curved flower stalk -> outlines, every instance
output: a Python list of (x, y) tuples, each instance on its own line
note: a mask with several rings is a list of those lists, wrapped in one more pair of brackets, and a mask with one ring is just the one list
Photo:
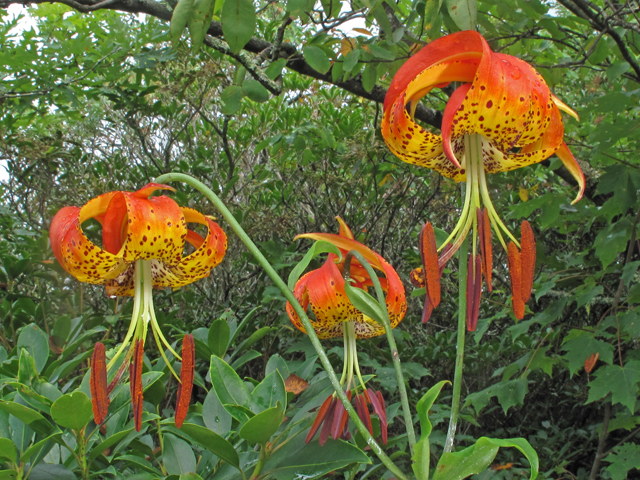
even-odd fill
[[(293, 294), (305, 310), (310, 306), (315, 318), (311, 323), (319, 338), (335, 338), (340, 336), (344, 338), (344, 365), (340, 383), (350, 401), (354, 392), (357, 414), (372, 434), (372, 425), (368, 406), (369, 402), (380, 419), (382, 441), (387, 444), (387, 425), (385, 403), (381, 392), (366, 387), (359, 369), (355, 339), (374, 337), (385, 333), (384, 327), (358, 310), (349, 300), (345, 291), (345, 281), (343, 277), (344, 261), (338, 261), (337, 255), (329, 254), (323, 266), (302, 276), (295, 285)], [(375, 269), (383, 273), (386, 278), (378, 278), (386, 296), (386, 304), (391, 327), (395, 328), (404, 316), (407, 308), (404, 289), (397, 273), (382, 257), (354, 239), (352, 232), (342, 219), (337, 217), (340, 227), (339, 235), (331, 234), (313, 233), (298, 235), (296, 239), (307, 238), (329, 242), (338, 247), (343, 255), (352, 250), (358, 251)], [(306, 440), (310, 442), (320, 427), (320, 445), (324, 445), (330, 434), (335, 439), (349, 439), (348, 418), (345, 409), (334, 393), (327, 398), (320, 408)], [(364, 267), (354, 258), (349, 273), (355, 288), (366, 289), (374, 284)], [(293, 324), (302, 332), (307, 333), (292, 306), (288, 301), (287, 312)]]
[[(524, 221), (520, 243), (501, 220), (489, 196), (485, 173), (504, 172), (542, 161), (555, 153), (576, 179), (580, 188), (574, 203), (582, 197), (585, 187), (584, 175), (563, 139), (564, 130), (560, 110), (578, 119), (577, 114), (552, 94), (540, 74), (526, 62), (509, 55), (493, 52), (484, 38), (476, 31), (463, 31), (435, 40), (406, 62), (395, 75), (385, 99), (382, 134), (391, 151), (404, 161), (435, 170), (445, 176), (466, 184), (466, 194), (460, 219), (447, 240), (436, 250), (432, 227), (428, 225), (421, 236), (420, 248), (423, 256), (423, 270), (413, 272), (414, 283), (427, 287), (427, 298), (423, 318), (424, 322), (439, 301), (439, 271), (461, 246), (469, 232), (473, 231), (472, 253), (469, 259), (467, 325), (469, 330), (474, 330), (477, 322), (482, 272), (490, 292), (492, 262), (491, 239), (492, 228), (508, 255), (512, 287), (512, 303), (515, 316), (522, 320), (525, 310), (524, 305), (530, 297), (535, 263), (535, 245), (530, 225)], [(413, 113), (419, 100), (434, 88), (447, 86), (450, 82), (461, 82), (445, 107), (441, 136), (429, 132), (413, 121)]]
[[(196, 210), (179, 207), (175, 201), (165, 196), (148, 197), (156, 190), (176, 190), (166, 185), (151, 183), (136, 192), (116, 191), (101, 195), (91, 200), (81, 208), (73, 206), (62, 208), (53, 219), (50, 231), (50, 241), (54, 255), (67, 272), (83, 282), (105, 285), (108, 295), (134, 296), (133, 312), (130, 326), (121, 345), (107, 364), (104, 344), (97, 343), (93, 353), (90, 383), (95, 423), (102, 423), (108, 413), (109, 395), (122, 377), (128, 366), (135, 427), (137, 431), (141, 429), (143, 348), (149, 325), (162, 357), (179, 383), (175, 420), (176, 426), (180, 427), (185, 419), (190, 402), (194, 373), (195, 349), (192, 335), (184, 335), (181, 357), (175, 352), (162, 333), (154, 312), (152, 293), (153, 288), (180, 287), (208, 276), (211, 269), (221, 262), (226, 251), (227, 242), (225, 233), (216, 223)], [(95, 218), (102, 226), (102, 249), (90, 241), (82, 230), (82, 223)], [(183, 363), (179, 377), (173, 369), (164, 352), (166, 348)], [(203, 224), (208, 230), (205, 238), (187, 228), (188, 223)], [(191, 254), (183, 256), (185, 241), (195, 249)], [(114, 371), (116, 362), (129, 346), (121, 366)], [(112, 380), (107, 384), (108, 373)]]

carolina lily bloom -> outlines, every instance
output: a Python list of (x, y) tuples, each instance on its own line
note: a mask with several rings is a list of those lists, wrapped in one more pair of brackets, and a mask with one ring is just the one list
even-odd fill
[[(315, 318), (311, 322), (320, 339), (344, 337), (345, 361), (340, 382), (349, 398), (355, 393), (355, 405), (359, 416), (373, 435), (370, 414), (367, 404), (371, 403), (373, 410), (379, 417), (383, 442), (387, 442), (387, 425), (385, 403), (381, 393), (366, 387), (359, 369), (356, 347), (356, 338), (368, 338), (384, 334), (384, 327), (355, 308), (346, 295), (343, 274), (344, 260), (339, 261), (336, 254), (329, 254), (323, 266), (302, 276), (296, 284), (293, 293), (305, 310), (310, 306)], [(310, 233), (298, 235), (296, 239), (307, 238), (329, 242), (338, 247), (344, 257), (351, 249), (360, 252), (373, 268), (383, 273), (386, 278), (378, 278), (386, 296), (386, 304), (392, 329), (403, 319), (407, 307), (404, 289), (397, 273), (382, 257), (354, 239), (354, 235), (341, 218), (337, 217), (340, 227), (339, 234)], [(323, 446), (330, 434), (334, 439), (351, 437), (348, 430), (348, 416), (342, 404), (333, 393), (322, 404), (306, 440), (308, 444), (322, 424), (319, 444)], [(351, 262), (350, 275), (353, 287), (366, 289), (374, 284), (362, 265), (355, 259)], [(287, 312), (293, 324), (305, 334), (305, 329), (291, 305), (287, 302)]]
[[(487, 288), (491, 292), (491, 228), (495, 232), (501, 244), (508, 254), (512, 288), (512, 302), (515, 316), (520, 320), (524, 315), (524, 304), (530, 298), (535, 262), (535, 245), (531, 228), (525, 220), (522, 227), (522, 244), (518, 242), (500, 219), (490, 199), (485, 173), (503, 172), (540, 162), (555, 153), (578, 182), (580, 188), (574, 203), (582, 197), (585, 187), (584, 175), (563, 139), (564, 130), (560, 110), (578, 119), (578, 115), (550, 92), (542, 77), (532, 66), (513, 56), (493, 52), (483, 37), (475, 31), (463, 31), (435, 40), (406, 62), (395, 75), (385, 99), (382, 134), (391, 151), (403, 161), (432, 169), (459, 182), (466, 181), (466, 195), (460, 219), (448, 239), (436, 250), (433, 229), (426, 228), (421, 236), (421, 250), (423, 254), (423, 269), (411, 274), (417, 284), (426, 284), (427, 294), (423, 319), (427, 319), (431, 310), (439, 301), (439, 270), (455, 253), (473, 227), (473, 248), (469, 261), (467, 326), (474, 331), (477, 322), (481, 284), (481, 271), (484, 271)], [(429, 132), (413, 121), (415, 109), (420, 99), (434, 88), (447, 86), (450, 82), (461, 82), (445, 107), (440, 136)], [(476, 246), (478, 238), (480, 246), (479, 255)], [(507, 247), (503, 232), (510, 242)]]
[[(211, 269), (222, 261), (227, 245), (225, 233), (215, 222), (193, 209), (179, 207), (175, 201), (165, 196), (148, 197), (156, 190), (176, 190), (166, 185), (150, 183), (136, 192), (118, 191), (106, 193), (91, 200), (81, 208), (73, 206), (62, 208), (53, 219), (50, 231), (50, 242), (56, 258), (66, 271), (81, 281), (94, 284), (104, 284), (109, 295), (134, 297), (133, 313), (130, 326), (122, 343), (107, 365), (104, 344), (97, 343), (93, 354), (90, 382), (94, 417), (97, 424), (102, 423), (108, 413), (109, 395), (120, 380), (128, 366), (135, 427), (137, 431), (141, 429), (143, 348), (149, 324), (160, 352), (168, 367), (179, 382), (175, 421), (177, 427), (181, 426), (187, 414), (193, 385), (195, 353), (193, 335), (184, 335), (182, 357), (175, 352), (162, 333), (155, 316), (152, 295), (153, 288), (180, 287), (208, 276)], [(102, 226), (102, 249), (90, 241), (82, 231), (82, 223), (95, 218)], [(164, 352), (165, 347), (183, 363), (179, 377), (173, 369)], [(206, 238), (187, 228), (187, 222), (205, 225), (208, 230)], [(128, 345), (130, 346), (120, 367), (113, 373), (111, 382), (107, 385), (107, 377)], [(182, 256), (186, 240), (194, 249), (193, 254)]]

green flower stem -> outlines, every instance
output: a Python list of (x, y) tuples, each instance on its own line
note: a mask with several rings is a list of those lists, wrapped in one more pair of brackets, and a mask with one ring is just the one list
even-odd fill
[(444, 453), (452, 452), (459, 414), (459, 408), (462, 377), (466, 329), (467, 291), (467, 269), (468, 241), (464, 241), (459, 250), (459, 305), (456, 356), (450, 421), (444, 448)]
[(161, 183), (179, 181), (188, 184), (197, 190), (210, 200), (257, 261), (264, 269), (268, 275), (290, 303), (303, 324), (310, 340), (319, 357), (321, 363), (329, 378), (337, 396), (343, 404), (350, 417), (367, 443), (385, 466), (400, 480), (408, 479), (383, 451), (358, 416), (356, 411), (342, 389), (338, 379), (311, 323), (304, 310), (288, 287), (240, 225), (218, 196), (201, 182), (188, 175), (179, 173), (168, 173), (157, 178), (154, 182)]
[(390, 323), (387, 309), (385, 296), (377, 275), (369, 263), (359, 252), (352, 250), (345, 256), (343, 272), (344, 270), (345, 281), (349, 280), (351, 261), (354, 256), (366, 270), (373, 283), (375, 292), (383, 314), (382, 318), (388, 342), (391, 350), (391, 354), (394, 367), (401, 400), (402, 409), (411, 453), (413, 456), (413, 450), (416, 443), (416, 439), (411, 412), (409, 405), (407, 392), (397, 347)]

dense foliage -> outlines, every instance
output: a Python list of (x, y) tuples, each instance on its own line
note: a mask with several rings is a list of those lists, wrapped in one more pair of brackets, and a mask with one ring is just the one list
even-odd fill
[[(192, 332), (196, 342), (196, 385), (186, 431), (172, 427), (177, 384), (150, 343), (145, 363), (143, 431), (133, 430), (127, 387), (115, 393), (109, 417), (101, 429), (92, 422), (87, 361), (97, 340), (115, 348), (126, 333), (133, 302), (106, 297), (103, 287), (79, 283), (54, 262), (47, 235), (53, 214), (64, 205), (80, 205), (108, 190), (135, 190), (168, 171), (187, 172), (215, 191), (284, 279), (311, 243), (292, 239), (303, 232), (337, 232), (336, 215), (344, 219), (357, 237), (393, 264), (407, 288), (409, 311), (395, 333), (412, 406), (439, 380), (452, 380), (456, 352), (457, 262), (450, 262), (443, 278), (443, 302), (426, 325), (420, 324), (423, 296), (411, 296), (410, 271), (421, 263), (416, 241), (423, 221), (449, 233), (460, 212), (460, 186), (431, 171), (405, 164), (390, 153), (379, 134), (383, 97), (395, 71), (417, 47), (440, 36), (476, 25), (494, 50), (523, 58), (539, 70), (555, 94), (580, 114), (581, 122), (565, 117), (565, 138), (588, 178), (585, 198), (571, 206), (577, 185), (555, 156), (541, 164), (488, 178), (493, 201), (512, 231), (526, 218), (536, 231), (538, 260), (532, 300), (523, 321), (516, 322), (511, 311), (505, 253), (496, 249), (493, 293), (483, 297), (477, 331), (468, 334), (457, 447), (469, 446), (479, 437), (526, 438), (540, 455), (540, 478), (633, 478), (639, 467), (640, 314), (639, 161), (636, 154), (640, 137), (640, 4), (581, 0), (512, 0), (286, 1), (215, 0), (207, 36), (194, 19), (180, 38), (181, 26), (170, 22), (175, 1), (122, 0), (38, 2), (26, 0), (22, 20), (3, 11), (0, 32), (0, 160), (7, 173), (0, 184), (0, 467), (0, 478), (190, 478), (289, 478), (337, 473), (351, 479), (389, 475), (375, 456), (365, 456), (363, 439), (357, 436), (349, 445), (328, 442), (323, 448), (302, 442), (316, 409), (332, 390), (308, 338), (291, 326), (282, 294), (221, 219), (230, 241), (226, 258), (207, 279), (178, 290), (153, 292), (158, 320), (169, 339)], [(410, 460), (388, 342), (384, 336), (358, 342), (361, 367), (386, 397), (390, 433), (386, 451), (408, 475)], [(250, 415), (273, 409), (279, 400), (292, 427), (257, 440), (224, 407), (211, 381), (216, 367), (227, 382), (247, 391), (273, 381), (273, 397)], [(432, 467), (443, 448), (452, 394), (447, 386), (430, 410)], [(530, 465), (516, 449), (502, 449), (494, 467), (473, 478), (527, 478)], [(437, 130), (450, 88), (427, 95), (415, 115), (429, 128)], [(176, 184), (176, 202), (218, 217), (212, 205), (191, 187)], [(310, 385), (296, 396), (279, 385), (293, 373)], [(259, 453), (252, 446), (278, 447), (260, 471), (253, 472)], [(342, 366), (341, 341), (324, 343), (335, 368)], [(98, 223), (84, 225), (89, 235), (99, 238)]]

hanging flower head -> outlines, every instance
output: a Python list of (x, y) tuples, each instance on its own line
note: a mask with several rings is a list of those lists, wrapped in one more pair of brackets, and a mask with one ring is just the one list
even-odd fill
[[(359, 370), (356, 346), (356, 338), (368, 338), (384, 334), (384, 327), (355, 308), (346, 295), (343, 274), (344, 260), (338, 261), (337, 255), (330, 253), (323, 266), (302, 276), (294, 287), (294, 295), (305, 310), (310, 306), (315, 318), (311, 320), (314, 329), (321, 339), (343, 337), (345, 346), (344, 367), (340, 383), (345, 388), (347, 396), (351, 400), (352, 388), (355, 392), (355, 403), (358, 414), (372, 434), (372, 424), (367, 404), (370, 403), (380, 420), (383, 443), (387, 441), (387, 427), (385, 403), (381, 393), (366, 387)], [(407, 308), (404, 289), (396, 271), (382, 257), (354, 239), (354, 235), (342, 219), (337, 217), (340, 226), (339, 235), (318, 233), (300, 234), (295, 239), (304, 238), (326, 241), (338, 247), (344, 257), (351, 249), (360, 252), (373, 268), (383, 273), (386, 278), (378, 278), (386, 296), (386, 304), (392, 329), (403, 319)], [(320, 408), (306, 440), (310, 442), (322, 424), (319, 443), (323, 446), (330, 434), (335, 439), (349, 437), (348, 416), (341, 402), (333, 394), (328, 397)], [(355, 259), (351, 262), (350, 275), (354, 287), (365, 289), (373, 284), (365, 268)], [(287, 312), (293, 324), (302, 332), (307, 333), (291, 305), (287, 302)]]
[[(90, 383), (95, 423), (103, 423), (108, 411), (109, 395), (120, 380), (128, 365), (135, 426), (138, 432), (141, 428), (143, 348), (149, 324), (162, 356), (179, 383), (175, 422), (178, 427), (183, 424), (189, 405), (193, 383), (195, 355), (193, 335), (184, 335), (182, 357), (175, 352), (163, 335), (155, 316), (152, 297), (152, 288), (179, 287), (208, 276), (211, 269), (221, 262), (227, 247), (226, 234), (215, 222), (193, 209), (179, 207), (175, 201), (165, 196), (148, 197), (156, 190), (176, 190), (165, 185), (151, 183), (136, 192), (118, 191), (106, 193), (91, 200), (81, 208), (75, 206), (62, 208), (53, 219), (50, 231), (50, 242), (55, 256), (66, 271), (81, 281), (94, 284), (104, 284), (109, 295), (134, 297), (133, 313), (130, 326), (123, 342), (107, 365), (104, 344), (97, 343), (93, 353)], [(102, 249), (90, 241), (83, 232), (82, 223), (95, 218), (102, 226)], [(176, 374), (164, 353), (165, 347), (182, 362), (180, 377)], [(113, 373), (111, 382), (107, 385), (107, 377), (120, 356), (131, 343), (121, 367)], [(188, 222), (204, 225), (208, 230), (205, 238), (187, 228)], [(183, 256), (185, 241), (194, 248), (193, 253)]]
[[(507, 171), (540, 162), (555, 153), (576, 179), (580, 188), (574, 203), (582, 197), (585, 187), (585, 180), (581, 169), (563, 140), (564, 130), (560, 110), (578, 119), (577, 114), (552, 94), (540, 74), (529, 64), (513, 56), (493, 52), (483, 37), (475, 31), (463, 31), (435, 40), (406, 62), (395, 75), (385, 99), (382, 134), (391, 151), (404, 161), (435, 170), (447, 177), (466, 182), (466, 195), (461, 216), (449, 238), (436, 250), (433, 229), (426, 228), (421, 236), (424, 266), (412, 274), (416, 284), (427, 286), (427, 299), (423, 317), (424, 321), (439, 301), (439, 271), (455, 253), (473, 227), (473, 250), (469, 262), (467, 323), (470, 330), (475, 329), (478, 314), (482, 270), (488, 287), (491, 292), (491, 228), (508, 254), (512, 288), (512, 302), (515, 316), (520, 320), (524, 315), (524, 304), (530, 298), (535, 262), (535, 245), (531, 228), (525, 220), (522, 227), (522, 243), (518, 242), (500, 219), (490, 199), (485, 174)], [(419, 100), (434, 88), (447, 86), (450, 82), (461, 82), (445, 107), (440, 135), (428, 132), (412, 119)], [(477, 254), (476, 238), (481, 246)], [(508, 246), (503, 233), (511, 240)]]

